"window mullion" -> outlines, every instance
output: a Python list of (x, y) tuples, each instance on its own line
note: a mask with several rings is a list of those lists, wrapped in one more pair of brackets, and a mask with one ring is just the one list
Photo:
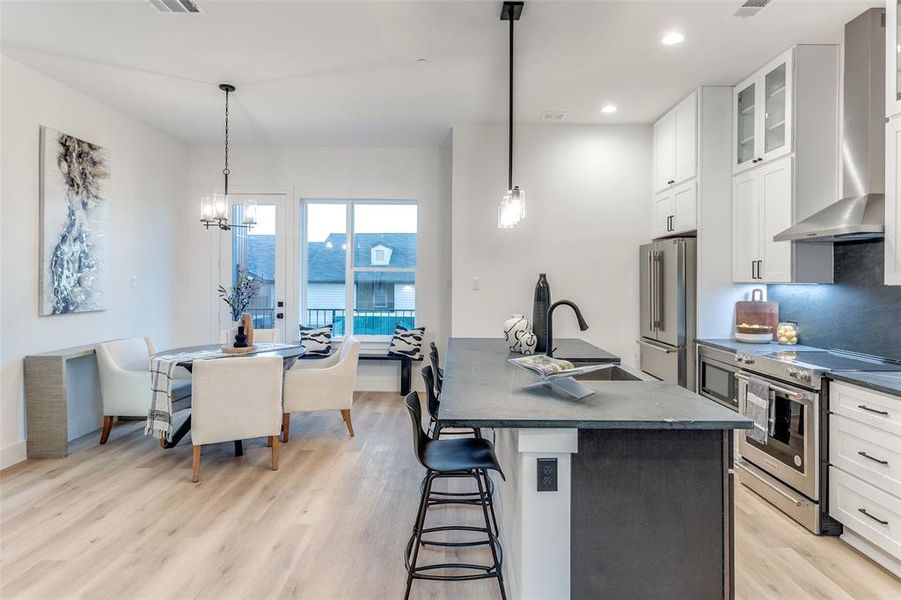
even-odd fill
[(345, 255), (345, 335), (349, 336), (354, 334), (354, 288), (353, 267), (354, 237), (354, 202), (346, 202), (346, 232), (347, 247)]

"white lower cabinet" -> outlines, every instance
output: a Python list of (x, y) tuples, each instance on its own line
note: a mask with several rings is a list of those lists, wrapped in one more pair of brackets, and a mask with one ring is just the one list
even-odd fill
[(894, 115), (886, 125), (885, 206), (885, 285), (901, 285), (901, 115)]
[(829, 389), (831, 409), (829, 428), (829, 514), (844, 525), (843, 539), (895, 574), (901, 576), (901, 436), (894, 427), (894, 418), (901, 414), (901, 398), (848, 384), (832, 382)]

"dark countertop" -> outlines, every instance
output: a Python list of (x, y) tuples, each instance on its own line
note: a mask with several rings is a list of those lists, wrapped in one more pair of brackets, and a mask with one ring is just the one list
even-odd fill
[(696, 339), (697, 344), (704, 345), (731, 352), (739, 352), (751, 354), (762, 354), (781, 351), (815, 351), (823, 349), (810, 346), (799, 345), (801, 344), (791, 346), (772, 342), (765, 344), (756, 344), (737, 341), (733, 339), (708, 339)]
[[(598, 392), (586, 398), (578, 400), (547, 388), (524, 390), (524, 386), (537, 381), (536, 376), (507, 362), (513, 356), (502, 339), (468, 338), (450, 338), (448, 347), (439, 412), (440, 423), (449, 426), (528, 428), (613, 429), (728, 429), (751, 428), (751, 421), (735, 412), (676, 385), (653, 381), (580, 381)], [(606, 356), (610, 353), (595, 348)]]
[(897, 371), (885, 372), (833, 372), (825, 375), (830, 379), (844, 382), (881, 392), (901, 397), (901, 370)]
[(560, 338), (554, 340), (554, 357), (574, 362), (605, 363), (620, 363), (620, 358), (581, 339), (573, 338)]

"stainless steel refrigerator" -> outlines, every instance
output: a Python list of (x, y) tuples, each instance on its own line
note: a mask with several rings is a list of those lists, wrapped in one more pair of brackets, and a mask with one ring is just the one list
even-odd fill
[(642, 371), (664, 381), (676, 383), (695, 392), (696, 332), (696, 285), (697, 247), (695, 238), (672, 238), (640, 246), (640, 365)]

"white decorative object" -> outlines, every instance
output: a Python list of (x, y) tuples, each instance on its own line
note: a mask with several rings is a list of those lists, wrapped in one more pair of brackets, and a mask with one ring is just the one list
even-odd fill
[(520, 342), (517, 337), (518, 332), (530, 330), (531, 325), (528, 319), (522, 314), (514, 314), (504, 322), (504, 338), (511, 351), (516, 352), (521, 352)]
[(534, 354), (538, 340), (536, 334), (530, 329), (517, 332), (517, 338), (520, 348), (518, 351), (522, 354), (527, 355)]

